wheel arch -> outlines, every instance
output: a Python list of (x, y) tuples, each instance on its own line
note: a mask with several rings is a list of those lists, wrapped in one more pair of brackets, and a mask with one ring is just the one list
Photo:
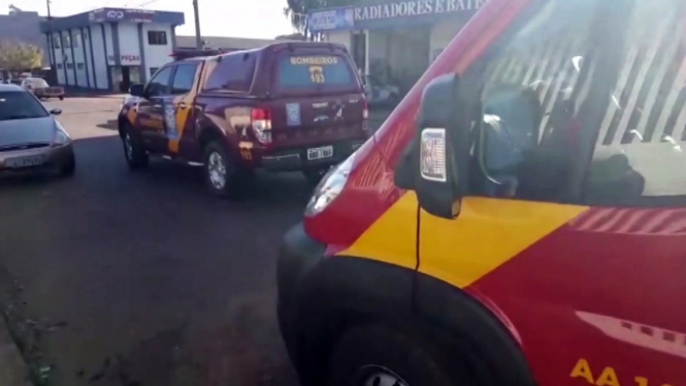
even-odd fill
[(119, 114), (117, 118), (117, 127), (120, 138), (124, 139), (124, 129), (127, 124), (131, 124), (128, 121), (126, 116), (122, 114)]
[(197, 136), (197, 142), (199, 146), (201, 153), (206, 145), (212, 141), (218, 141), (224, 143), (226, 139), (226, 135), (219, 129), (215, 127), (211, 126), (201, 126), (198, 131)]
[(502, 373), (503, 379), (493, 380), (499, 384), (534, 385), (534, 381), (525, 359), (515, 339), (495, 315), (468, 294), (443, 282), (412, 270), (372, 260), (346, 256), (338, 256), (324, 259), (301, 280), (297, 294), (298, 304), (296, 315), (297, 335), (296, 365), (305, 385), (323, 384), (327, 359), (333, 345), (347, 329), (355, 325), (367, 323), (381, 324), (418, 336), (424, 340), (432, 342), (444, 353), (462, 353), (466, 350), (476, 348), (489, 365), (488, 370), (483, 363), (475, 364), (475, 370), (486, 375), (495, 364), (498, 375)]

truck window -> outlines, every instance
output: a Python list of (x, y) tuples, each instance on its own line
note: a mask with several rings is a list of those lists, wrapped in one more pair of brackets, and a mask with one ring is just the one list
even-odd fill
[(564, 194), (576, 154), (575, 125), (581, 113), (580, 108), (594, 85), (593, 61), (601, 41), (594, 32), (599, 2), (590, 0), (551, 0), (532, 7), (519, 23), (515, 23), (513, 32), (504, 34), (504, 41), (499, 42), (465, 77), (465, 89), (482, 90), (477, 107), (480, 111), (480, 127), (474, 134), (475, 148), (470, 176), (475, 194), (543, 201), (556, 201)]
[(606, 106), (585, 188), (586, 198), (592, 202), (624, 203), (641, 205), (650, 201), (686, 203), (686, 100), (686, 94), (683, 87), (686, 82), (686, 63), (684, 29), (684, 3), (677, 0), (655, 0), (648, 2), (637, 2), (631, 15), (621, 50), (621, 62), (612, 76), (616, 79)]
[(344, 57), (337, 55), (324, 55), (311, 55), (301, 56), (297, 55), (280, 57), (276, 70), (277, 72), (276, 77), (279, 89), (284, 90), (295, 90), (299, 91), (320, 90), (335, 88), (351, 88), (357, 86), (357, 80), (349, 63)]
[(152, 96), (168, 95), (170, 93), (169, 84), (170, 79), (172, 72), (173, 67), (167, 67), (157, 72), (148, 85), (146, 91), (147, 95)]
[(255, 70), (256, 58), (256, 53), (246, 52), (248, 53), (238, 53), (226, 55), (216, 65), (212, 70), (205, 84), (204, 90), (225, 90), (235, 92), (248, 92), (252, 84)]
[(178, 65), (172, 83), (172, 88), (171, 93), (175, 95), (183, 94), (187, 94), (191, 91), (193, 86), (198, 65), (194, 63), (192, 64), (184, 64)]

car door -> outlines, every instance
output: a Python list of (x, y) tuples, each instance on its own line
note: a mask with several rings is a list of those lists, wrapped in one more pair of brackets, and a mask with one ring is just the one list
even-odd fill
[(140, 132), (142, 141), (147, 149), (156, 153), (166, 153), (167, 147), (167, 140), (165, 120), (165, 101), (172, 97), (171, 92), (171, 81), (174, 69), (174, 66), (168, 66), (159, 70), (147, 85), (144, 93), (145, 97), (140, 100), (137, 105), (138, 113), (137, 125)]
[(176, 70), (173, 77), (171, 89), (172, 98), (166, 101), (165, 109), (166, 113), (167, 140), (167, 150), (172, 154), (180, 156), (191, 161), (199, 160), (200, 156), (195, 135), (194, 118), (194, 103), (196, 92), (196, 86), (198, 82), (200, 62), (187, 62), (176, 65)]
[[(523, 351), (539, 385), (686, 385), (686, 181), (684, 85), (686, 81), (686, 63), (684, 56), (683, 1), (673, 0), (649, 2), (578, 0), (534, 1), (500, 40), (488, 43), (492, 48), (460, 76), (461, 89), (475, 106), (475, 131), (470, 172), (470, 194), (462, 199), (458, 217), (448, 221), (420, 211), (419, 273), (437, 278), (468, 293), (488, 307)], [(459, 111), (468, 114), (472, 106), (466, 101)]]

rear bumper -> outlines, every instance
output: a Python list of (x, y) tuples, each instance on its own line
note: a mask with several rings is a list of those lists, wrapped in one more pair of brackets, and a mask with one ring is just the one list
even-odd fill
[[(43, 170), (53, 170), (58, 169), (63, 165), (74, 159), (74, 153), (72, 143), (70, 142), (63, 146), (38, 148), (28, 150), (4, 152), (0, 153), (0, 174), (22, 174), (28, 172)], [(14, 158), (28, 157), (39, 156), (44, 158), (44, 162), (40, 165), (20, 168), (11, 168), (7, 166), (7, 160)]]
[(62, 97), (65, 95), (64, 91), (46, 91), (34, 90), (33, 92), (36, 97)]
[(264, 169), (272, 171), (292, 171), (301, 170), (309, 168), (325, 167), (333, 165), (343, 161), (366, 141), (362, 139), (355, 139), (351, 140), (339, 141), (331, 144), (333, 147), (333, 156), (316, 160), (308, 160), (307, 155), (307, 149), (324, 146), (328, 144), (316, 145), (279, 150), (272, 152), (263, 154), (261, 158), (261, 165)]

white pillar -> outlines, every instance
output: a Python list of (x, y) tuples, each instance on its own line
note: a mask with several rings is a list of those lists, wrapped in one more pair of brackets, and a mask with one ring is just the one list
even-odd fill
[(368, 29), (364, 29), (365, 39), (365, 64), (364, 75), (369, 75), (370, 73), (370, 38), (369, 33), (370, 33)]

